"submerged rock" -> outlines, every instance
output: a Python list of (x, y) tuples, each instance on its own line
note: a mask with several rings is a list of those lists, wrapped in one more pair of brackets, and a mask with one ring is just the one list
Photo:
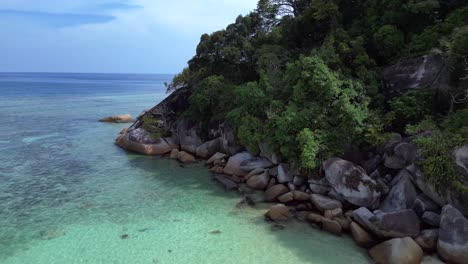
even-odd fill
[(222, 185), (226, 191), (235, 190), (239, 189), (238, 188), (238, 186), (229, 176), (223, 175), (217, 175), (213, 178)]
[(65, 230), (61, 229), (50, 229), (40, 232), (40, 235), (41, 239), (46, 240), (50, 240), (55, 239), (57, 238), (65, 235)]
[(131, 116), (132, 115), (126, 114), (122, 114), (124, 115), (116, 115), (104, 118), (99, 120), (99, 122), (117, 123), (131, 123), (135, 121)]
[(285, 221), (289, 219), (289, 208), (286, 206), (282, 204), (277, 204), (270, 208), (266, 214), (264, 215), (268, 218), (273, 221)]

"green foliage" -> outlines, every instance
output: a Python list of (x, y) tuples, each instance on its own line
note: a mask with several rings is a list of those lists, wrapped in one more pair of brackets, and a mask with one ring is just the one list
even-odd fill
[(146, 130), (150, 135), (151, 138), (155, 140), (164, 137), (170, 136), (170, 132), (164, 128), (163, 128), (161, 123), (159, 120), (152, 116), (147, 114), (143, 116), (141, 120), (142, 122), (142, 128)]
[(425, 116), (432, 114), (433, 110), (433, 92), (424, 88), (419, 90), (411, 91), (400, 97), (394, 99), (389, 102), (391, 112), (395, 117), (395, 126), (398, 127), (402, 125), (402, 121), (405, 125), (406, 123), (413, 124), (425, 118)]
[(378, 50), (379, 51), (379, 55), (386, 59), (390, 58), (398, 54), (401, 50), (401, 49), (404, 44), (404, 36), (402, 32), (392, 25), (383, 25), (374, 35), (374, 40)]
[(298, 139), (297, 140), (301, 149), (300, 159), (301, 163), (304, 168), (312, 169), (316, 168), (320, 166), (319, 162), (322, 160), (318, 155), (321, 150), (321, 143), (317, 135), (314, 135), (312, 131), (308, 128), (304, 128), (298, 135)]

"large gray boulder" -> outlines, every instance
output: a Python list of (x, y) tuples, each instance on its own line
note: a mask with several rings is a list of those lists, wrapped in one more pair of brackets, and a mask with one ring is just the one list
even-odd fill
[(368, 176), (362, 168), (348, 161), (337, 158), (333, 158), (324, 162), (324, 167), (326, 178), (333, 189), (344, 199), (353, 205), (366, 207), (374, 209), (378, 207), (380, 202), (380, 194), (377, 182)]
[(324, 196), (317, 194), (311, 194), (310, 199), (313, 205), (318, 209), (323, 212), (327, 210), (332, 210), (343, 207), (341, 202), (337, 200)]
[(450, 205), (445, 205), (442, 210), (440, 227), (439, 232), (439, 237), (437, 245), (437, 253), (446, 261), (458, 264), (464, 264), (468, 263), (468, 220), (457, 209)]
[(437, 243), (439, 234), (439, 230), (437, 229), (428, 229), (421, 231), (421, 232), (419, 236), (415, 238), (415, 242), (425, 251), (428, 252), (432, 252), (436, 250)]
[(213, 139), (215, 140), (208, 141), (197, 147), (196, 152), (196, 156), (204, 159), (208, 159), (218, 152), (218, 151), (220, 147), (220, 138), (216, 138), (218, 139)]
[(268, 186), (270, 179), (270, 177), (267, 171), (264, 171), (263, 173), (251, 176), (246, 182), (247, 186), (256, 190), (265, 190)]
[(392, 188), (390, 192), (387, 196), (383, 201), (379, 209), (385, 212), (391, 212), (400, 211), (406, 209), (411, 209), (413, 206), (417, 195), (416, 190), (411, 180), (411, 176), (406, 170), (402, 170), (394, 179), (391, 184)]
[(265, 201), (270, 202), (276, 201), (278, 197), (289, 192), (289, 189), (285, 186), (282, 184), (277, 184), (267, 189), (267, 190), (265, 193)]
[(386, 153), (384, 157), (384, 164), (387, 168), (396, 169), (401, 169), (412, 163), (416, 158), (418, 153), (418, 149), (414, 144), (404, 142), (400, 142), (391, 150)]
[(430, 211), (435, 212), (440, 210), (440, 206), (430, 199), (430, 198), (423, 194), (419, 194), (416, 198), (413, 205), (413, 210), (417, 213), (421, 215), (425, 213), (423, 212)]
[(420, 264), (421, 260), (423, 256), (423, 251), (413, 239), (409, 237), (403, 238), (397, 238), (386, 241), (374, 247), (369, 250), (369, 254), (376, 263), (381, 264)]
[(465, 176), (468, 176), (468, 144), (465, 145), (455, 149), (454, 151), (454, 155), (455, 161), (457, 165)]
[(247, 172), (241, 168), (241, 164), (245, 161), (249, 160), (253, 158), (248, 152), (241, 152), (229, 158), (227, 163), (224, 169), (224, 173), (227, 174), (231, 175), (244, 176), (248, 174), (248, 172)]
[(379, 213), (375, 214), (369, 211), (367, 208), (361, 207), (353, 212), (353, 217), (360, 225), (379, 237), (389, 238), (414, 237), (418, 236), (420, 232), (420, 222), (418, 217), (414, 211), (410, 209), (404, 210), (398, 212), (384, 213)]
[(435, 202), (440, 206), (447, 204), (447, 202), (445, 198), (437, 192), (436, 188), (430, 183), (428, 181), (424, 174), (413, 164), (412, 164), (405, 169), (410, 173), (412, 180), (419, 189), (428, 197)]
[(150, 136), (148, 132), (142, 128), (136, 129), (128, 129), (126, 133), (120, 135), (117, 139), (115, 143), (122, 148), (135, 152), (147, 155), (160, 155), (168, 153), (172, 151), (172, 149), (177, 148), (177, 146), (172, 144), (170, 140), (169, 141), (163, 138), (154, 139)]
[(266, 169), (272, 167), (273, 165), (269, 160), (265, 158), (255, 157), (244, 161), (240, 164), (240, 168), (246, 172), (248, 173), (249, 172), (254, 170), (255, 169)]
[(332, 189), (326, 178), (324, 178), (320, 180), (310, 180), (308, 181), (309, 185), (309, 189), (310, 189), (312, 193), (323, 195), (325, 195), (331, 191)]
[(193, 122), (186, 119), (179, 119), (172, 125), (171, 129), (173, 141), (180, 144), (181, 150), (194, 154), (196, 154), (197, 149), (203, 142), (198, 134), (197, 130), (197, 126)]
[(448, 87), (448, 83), (447, 72), (444, 60), (441, 55), (431, 54), (423, 56), (404, 60), (383, 70), (383, 93), (388, 98), (400, 95), (412, 90), (426, 88), (426, 89), (435, 88), (444, 89)]

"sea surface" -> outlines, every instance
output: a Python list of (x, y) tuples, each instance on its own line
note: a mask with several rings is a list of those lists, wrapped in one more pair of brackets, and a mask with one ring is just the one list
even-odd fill
[(146, 263), (255, 264), (328, 263), (347, 264), (368, 262), (365, 251), (357, 247), (350, 237), (336, 237), (301, 223), (292, 222), (284, 225), (284, 229), (264, 221), (263, 214), (268, 205), (255, 208), (239, 208), (235, 206), (241, 199), (234, 193), (226, 193), (215, 183), (202, 163), (183, 167), (176, 162), (165, 158), (144, 156), (124, 151), (113, 144), (120, 130), (129, 125), (98, 123), (97, 119), (116, 114), (131, 114), (136, 117), (140, 112), (153, 106), (166, 97), (164, 82), (169, 82), (172, 76), (166, 75), (68, 74), (0, 73), (0, 263), (11, 264), (97, 263), (128, 264)]

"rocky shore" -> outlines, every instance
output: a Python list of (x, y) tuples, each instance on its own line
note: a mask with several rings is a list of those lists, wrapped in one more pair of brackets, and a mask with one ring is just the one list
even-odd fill
[[(210, 129), (201, 133), (199, 125), (177, 115), (186, 108), (190, 90), (181, 89), (176, 91), (157, 106), (139, 116), (131, 127), (123, 130), (115, 143), (125, 149), (149, 155), (166, 155), (183, 163), (189, 163), (204, 160), (217, 181), (227, 190), (237, 190), (243, 198), (239, 206), (250, 206), (256, 203), (272, 203), (272, 207), (265, 213), (266, 219), (276, 222), (286, 221), (295, 218), (338, 236), (349, 232), (358, 245), (367, 249), (370, 256), (376, 263), (402, 264), (425, 263), (449, 263), (468, 264), (468, 204), (452, 192), (440, 193), (417, 166), (421, 157), (419, 148), (412, 143), (415, 137), (406, 138), (394, 133), (385, 144), (371, 151), (350, 150), (345, 155), (327, 160), (322, 165), (323, 171), (318, 175), (303, 174), (291, 164), (283, 163), (284, 159), (272, 151), (267, 144), (259, 144), (260, 154), (254, 157), (242, 146), (237, 143), (231, 126), (226, 122), (210, 123)], [(453, 150), (454, 160), (464, 179), (468, 179), (468, 144)], [(148, 130), (148, 119), (154, 127)], [(411, 77), (398, 75), (411, 81)], [(170, 131), (167, 135), (159, 131)]]

